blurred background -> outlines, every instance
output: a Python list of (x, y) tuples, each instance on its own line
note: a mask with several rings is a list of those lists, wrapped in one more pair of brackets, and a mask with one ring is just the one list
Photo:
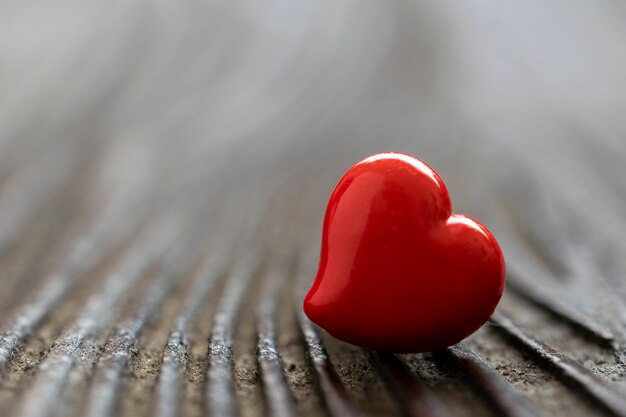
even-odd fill
[[(201, 1), (6, 1), (0, 3), (0, 411), (5, 415), (436, 415), (625, 415), (625, 394), (626, 251), (626, 6), (616, 1), (499, 2), (495, 1)], [(381, 356), (340, 343), (310, 325), (300, 313), (301, 296), (314, 277), (323, 214), (328, 196), (343, 172), (363, 157), (388, 150), (414, 154), (437, 170), (449, 186), (456, 211), (476, 217), (491, 229), (503, 246), (509, 273), (507, 291), (495, 320), (456, 350), (427, 355)]]

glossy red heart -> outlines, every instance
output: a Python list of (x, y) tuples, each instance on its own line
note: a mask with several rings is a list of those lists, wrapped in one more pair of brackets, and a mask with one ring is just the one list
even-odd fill
[(304, 301), (304, 311), (312, 321), (340, 340), (371, 349), (405, 353), (433, 351), (455, 344), (476, 331), (492, 314), (503, 292), (505, 280), (504, 257), (496, 240), (484, 226), (470, 218), (452, 213), (451, 202), (446, 186), (437, 173), (421, 161), (411, 156), (395, 153), (386, 153), (370, 157), (353, 166), (340, 180), (331, 196), (324, 219), (320, 264), (316, 279)]

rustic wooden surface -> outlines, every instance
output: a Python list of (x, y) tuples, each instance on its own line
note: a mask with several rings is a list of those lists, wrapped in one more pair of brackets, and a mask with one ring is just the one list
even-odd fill
[[(620, 2), (376, 1), (116, 1), (0, 1), (0, 414), (8, 416), (266, 416), (577, 416), (626, 415), (626, 34), (626, 8)], [(326, 201), (341, 173), (360, 158), (385, 150), (415, 154), (437, 169), (449, 186), (456, 210), (483, 221), (502, 243), (509, 270), (507, 292), (492, 321), (459, 346), (431, 354), (398, 356), (366, 351), (338, 342), (312, 325), (300, 312), (301, 297), (315, 275), (321, 220)]]

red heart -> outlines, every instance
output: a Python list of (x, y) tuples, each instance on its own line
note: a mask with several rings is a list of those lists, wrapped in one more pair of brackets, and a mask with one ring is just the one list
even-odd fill
[(338, 339), (367, 348), (404, 353), (433, 351), (459, 342), (482, 326), (493, 312), (503, 292), (505, 280), (504, 257), (496, 240), (486, 228), (473, 219), (452, 213), (450, 197), (443, 181), (435, 171), (414, 157), (397, 153), (385, 153), (370, 157), (353, 166), (338, 183), (330, 199), (324, 220), (320, 264), (316, 279), (304, 301), (304, 311), (309, 318)]

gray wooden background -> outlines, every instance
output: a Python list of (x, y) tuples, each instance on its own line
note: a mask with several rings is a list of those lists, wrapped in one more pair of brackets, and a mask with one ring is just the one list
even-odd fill
[[(232, 416), (407, 416), (626, 416), (626, 19), (626, 6), (620, 1), (340, 1), (62, 0), (0, 1), (0, 414), (8, 416)], [(330, 192), (344, 170), (363, 157), (385, 150), (415, 154), (435, 168), (448, 184), (456, 210), (485, 222), (503, 245), (509, 273), (506, 295), (492, 321), (461, 345), (433, 354), (397, 356), (364, 351), (336, 341), (301, 316), (300, 299), (315, 275), (322, 215)]]

